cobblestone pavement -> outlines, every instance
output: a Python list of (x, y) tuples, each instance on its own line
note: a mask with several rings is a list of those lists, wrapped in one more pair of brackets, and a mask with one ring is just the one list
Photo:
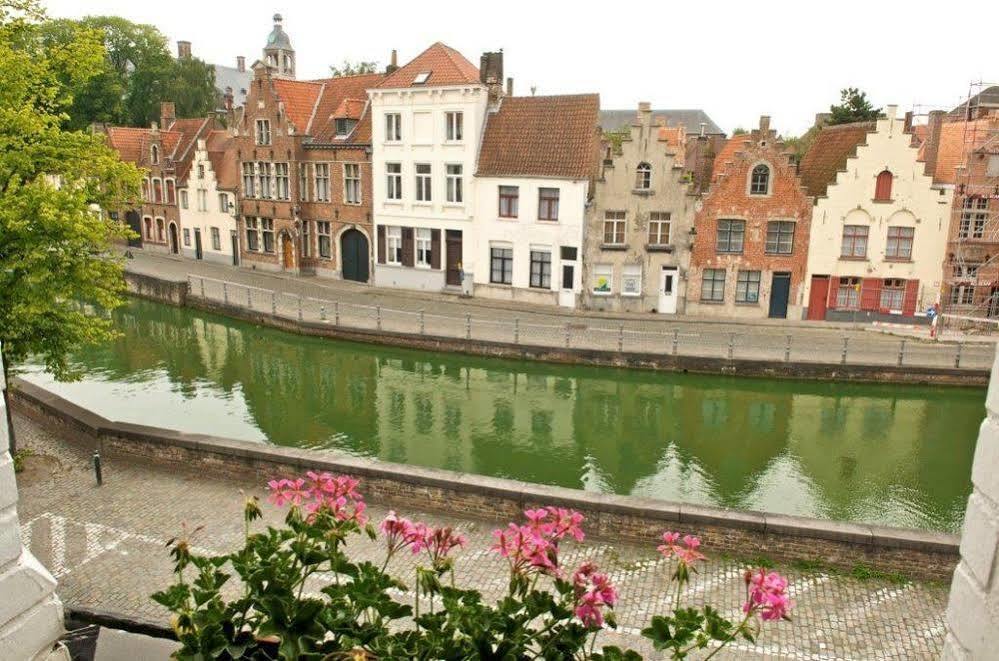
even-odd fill
[[(136, 250), (126, 266), (131, 271), (180, 279), (195, 275), (192, 294), (262, 310), (294, 318), (299, 312), (298, 296), (304, 297), (303, 319), (333, 323), (335, 314), (344, 326), (412, 333), (422, 332), (447, 336), (558, 347), (649, 352), (720, 358), (730, 357), (772, 361), (841, 362), (845, 345), (848, 349), (847, 364), (896, 365), (902, 351), (905, 365), (953, 367), (959, 351), (961, 367), (983, 370), (991, 365), (995, 346), (976, 342), (959, 348), (955, 343), (932, 343), (917, 337), (894, 337), (846, 324), (767, 319), (739, 321), (629, 313), (604, 314), (482, 299), (462, 299), (452, 295), (384, 289), (346, 281), (308, 277), (303, 278), (163, 255)], [(339, 301), (338, 313), (320, 301)], [(278, 292), (273, 301), (270, 293), (246, 287)], [(231, 283), (224, 294), (221, 281)]]
[[(201, 551), (220, 552), (234, 548), (242, 538), (241, 490), (264, 497), (262, 485), (200, 475), (196, 466), (165, 467), (105, 456), (103, 487), (96, 487), (89, 462), (91, 450), (55, 436), (21, 414), (14, 415), (19, 444), (36, 452), (21, 475), (19, 512), (25, 544), (58, 577), (60, 597), (67, 603), (165, 623), (168, 614), (147, 596), (172, 581), (165, 541), (179, 533), (182, 524), (205, 527), (191, 541)], [(936, 584), (895, 583), (879, 579), (859, 580), (841, 575), (779, 567), (788, 576), (794, 605), (793, 622), (768, 626), (755, 647), (744, 643), (721, 656), (732, 659), (933, 659), (941, 649), (947, 586)], [(602, 643), (625, 645), (657, 658), (638, 633), (652, 614), (663, 612), (670, 598), (666, 591), (665, 566), (653, 549), (603, 540), (591, 540), (564, 550), (563, 559), (568, 566), (590, 558), (610, 572), (622, 596), (617, 612), (620, 630), (603, 635)], [(505, 587), (505, 563), (488, 550), (493, 529), (504, 522), (446, 518), (470, 538), (469, 547), (458, 555), (456, 572), (460, 580), (494, 598)], [(709, 560), (686, 592), (690, 603), (711, 602), (731, 618), (737, 617), (742, 592), (741, 565), (732, 560)], [(351, 543), (354, 555), (380, 561), (382, 548), (364, 538)], [(408, 556), (394, 559), (392, 569), (401, 578), (411, 577), (415, 561)], [(446, 520), (438, 514), (411, 511), (404, 514), (438, 525)], [(265, 522), (279, 522), (282, 512), (265, 502)], [(373, 502), (369, 511), (375, 521), (385, 515), (385, 508)]]

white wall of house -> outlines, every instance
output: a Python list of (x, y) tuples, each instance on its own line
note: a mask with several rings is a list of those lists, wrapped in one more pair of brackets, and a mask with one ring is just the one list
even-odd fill
[[(849, 159), (845, 168), (828, 187), (826, 196), (818, 198), (812, 216), (809, 252), (803, 301), (808, 304), (813, 275), (830, 275), (840, 277), (918, 279), (919, 286), (916, 308), (917, 315), (939, 300), (953, 192), (933, 185), (932, 177), (924, 175), (924, 164), (917, 161), (917, 148), (910, 145), (910, 135), (904, 132), (904, 120), (896, 115), (896, 106), (887, 106), (886, 117), (877, 121), (877, 128), (857, 150), (856, 156)], [(888, 227), (914, 227), (911, 261), (894, 261), (886, 258)], [(860, 225), (869, 227), (866, 259), (842, 259), (843, 232), (846, 225)], [(874, 201), (877, 176), (886, 168), (894, 175), (891, 201)]]
[[(572, 287), (560, 298), (563, 305), (575, 307), (581, 291), (581, 271), (588, 184), (587, 180), (499, 177), (476, 177), (475, 182), (475, 237), (473, 264), (474, 295), (500, 299), (552, 304), (558, 304), (562, 287), (563, 262), (574, 266)], [(493, 247), (513, 250), (512, 279), (510, 284), (495, 283), (492, 278), (491, 253)], [(531, 287), (531, 251), (548, 252), (551, 257), (550, 280), (547, 288)], [(541, 187), (559, 189), (558, 220), (539, 220), (539, 195)], [(518, 193), (518, 214), (516, 218), (499, 217), (499, 191), (501, 186), (517, 187)], [(561, 259), (563, 247), (575, 250), (575, 259), (567, 262)]]
[[(439, 291), (444, 288), (447, 259), (444, 235), (445, 230), (462, 230), (462, 267), (468, 273), (478, 269), (474, 254), (475, 240), (472, 221), (475, 207), (473, 180), (487, 105), (487, 91), (484, 85), (473, 85), (370, 90), (372, 119), (373, 213), (375, 250), (374, 281), (375, 285)], [(441, 269), (407, 267), (377, 263), (378, 226), (398, 226), (442, 230)], [(447, 202), (445, 168), (449, 165), (462, 166), (462, 202)], [(431, 201), (424, 202), (416, 200), (416, 167), (419, 163), (431, 166)], [(401, 165), (402, 192), (401, 200), (388, 200), (387, 166), (390, 162)], [(462, 112), (462, 138), (459, 142), (446, 140), (446, 116), (448, 112)], [(399, 114), (401, 118), (401, 141), (389, 140), (386, 129), (386, 114)]]
[[(232, 236), (238, 236), (236, 220), (236, 192), (220, 190), (203, 140), (199, 140), (185, 187), (180, 189), (179, 210), (181, 225), (181, 249), (184, 256), (198, 260), (196, 235), (200, 234), (201, 252), (200, 258), (209, 261), (233, 265), (233, 245)], [(225, 208), (219, 195), (225, 195)]]

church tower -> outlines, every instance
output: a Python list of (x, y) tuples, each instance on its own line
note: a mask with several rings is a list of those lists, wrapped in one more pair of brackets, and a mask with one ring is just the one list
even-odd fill
[(282, 26), (282, 14), (275, 14), (273, 18), (274, 26), (267, 39), (267, 43), (263, 50), (265, 62), (271, 70), (271, 75), (275, 78), (295, 79), (295, 52), (290, 43), (290, 39)]

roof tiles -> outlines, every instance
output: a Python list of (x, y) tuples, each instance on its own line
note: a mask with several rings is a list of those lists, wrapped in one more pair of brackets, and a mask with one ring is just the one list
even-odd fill
[[(378, 87), (387, 88), (423, 87), (470, 84), (479, 83), (479, 69), (457, 51), (440, 42), (436, 42), (408, 63), (387, 76)], [(430, 73), (429, 77), (422, 83), (414, 82), (420, 73)]]
[(821, 127), (801, 161), (799, 171), (801, 181), (808, 194), (816, 197), (825, 196), (828, 185), (835, 181), (837, 173), (844, 169), (849, 158), (856, 154), (858, 146), (865, 143), (867, 135), (877, 129), (874, 121)]

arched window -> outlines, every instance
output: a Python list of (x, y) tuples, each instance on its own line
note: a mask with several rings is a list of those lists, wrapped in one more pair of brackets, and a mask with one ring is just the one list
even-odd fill
[(157, 234), (157, 238), (160, 242), (165, 241), (164, 222), (162, 218), (157, 218), (156, 221)]
[(769, 192), (770, 168), (766, 164), (761, 164), (754, 167), (751, 174), (750, 191), (750, 195), (767, 195)]
[(892, 198), (892, 194), (893, 174), (886, 169), (877, 176), (874, 200), (879, 201), (890, 201)]
[(652, 167), (647, 163), (642, 162), (638, 166), (636, 172), (636, 181), (635, 188), (641, 190), (648, 190), (651, 186), (651, 179)]
[(150, 156), (151, 164), (159, 164), (159, 149), (157, 145), (152, 145), (150, 149)]

